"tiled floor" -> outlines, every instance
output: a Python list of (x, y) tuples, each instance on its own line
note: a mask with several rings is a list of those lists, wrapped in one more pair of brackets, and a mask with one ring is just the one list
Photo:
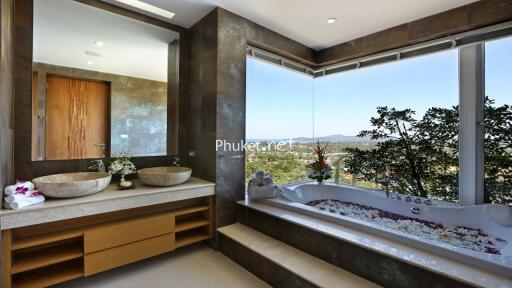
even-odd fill
[(269, 287), (268, 285), (224, 256), (205, 245), (199, 244), (191, 247), (183, 248), (171, 253), (133, 264), (89, 277), (73, 281), (56, 286), (62, 288), (168, 288), (172, 287), (187, 288), (203, 287), (208, 288), (237, 288), (246, 287), (250, 288)]

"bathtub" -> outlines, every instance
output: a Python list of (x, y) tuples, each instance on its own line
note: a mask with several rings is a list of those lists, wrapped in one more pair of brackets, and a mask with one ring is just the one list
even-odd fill
[[(349, 186), (329, 184), (303, 183), (301, 184), (284, 186), (280, 188), (276, 198), (263, 201), (268, 204), (291, 210), (353, 228), (424, 250), (487, 270), (496, 273), (509, 277), (512, 273), (512, 207), (492, 204), (468, 206), (460, 206), (456, 204), (433, 200), (427, 202), (421, 198), (406, 199), (402, 196), (389, 198), (381, 191)], [(333, 201), (348, 202), (363, 205), (400, 215), (430, 222), (439, 223), (446, 227), (461, 226), (471, 229), (480, 229), (484, 232), (499, 238), (501, 243), (498, 255), (455, 246), (451, 244), (422, 237), (406, 232), (356, 218), (306, 205), (312, 201), (317, 201), (323, 199), (336, 199)]]

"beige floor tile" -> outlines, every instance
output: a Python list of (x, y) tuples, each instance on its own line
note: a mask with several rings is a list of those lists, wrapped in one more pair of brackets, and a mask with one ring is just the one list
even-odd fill
[(269, 287), (268, 285), (220, 253), (213, 250), (205, 245), (195, 245), (190, 247), (183, 248), (171, 253), (126, 266), (78, 280), (72, 281), (56, 286), (62, 288), (167, 288), (171, 287), (188, 288), (238, 288), (242, 287), (255, 288)]

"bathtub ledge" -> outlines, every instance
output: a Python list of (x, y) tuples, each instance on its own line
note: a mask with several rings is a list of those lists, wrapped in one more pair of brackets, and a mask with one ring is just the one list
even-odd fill
[(238, 204), (270, 215), (278, 218), (304, 227), (331, 237), (339, 239), (369, 250), (385, 255), (458, 281), (472, 285), (482, 287), (512, 287), (512, 279), (497, 275), (457, 261), (426, 252), (426, 251), (382, 238), (375, 235), (353, 229), (327, 221), (312, 217), (264, 203), (265, 200), (258, 202), (251, 202), (247, 200), (238, 201)]

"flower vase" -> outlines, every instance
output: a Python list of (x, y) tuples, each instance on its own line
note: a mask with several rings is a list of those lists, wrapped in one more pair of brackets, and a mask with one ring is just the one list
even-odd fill
[(324, 179), (322, 178), (316, 178), (317, 185), (318, 184), (320, 185), (323, 184)]

